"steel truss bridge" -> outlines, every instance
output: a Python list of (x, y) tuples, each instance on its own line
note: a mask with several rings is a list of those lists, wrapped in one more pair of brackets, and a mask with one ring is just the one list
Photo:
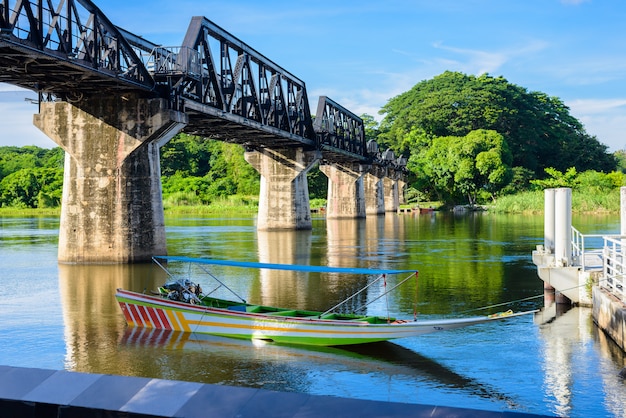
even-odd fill
[(184, 132), (219, 140), (241, 144), (251, 149), (286, 147), (301, 147), (321, 150), (324, 160), (331, 162), (350, 162), (382, 165), (404, 170), (405, 160), (387, 152), (384, 156), (375, 144), (366, 144), (363, 120), (326, 96), (319, 97), (316, 116), (312, 118), (304, 82), (223, 29), (203, 17), (193, 17), (181, 46), (173, 47), (160, 46), (114, 25), (90, 0), (0, 0), (0, 82), (8, 83), (38, 92), (41, 100), (65, 100), (78, 103), (85, 97), (132, 94), (142, 97), (167, 99), (172, 109), (187, 113), (189, 120)]

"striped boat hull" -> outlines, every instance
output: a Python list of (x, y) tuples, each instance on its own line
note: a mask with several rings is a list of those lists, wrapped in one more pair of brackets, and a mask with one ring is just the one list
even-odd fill
[[(245, 339), (255, 339), (266, 340), (282, 343), (330, 346), (356, 344), (381, 341), (414, 336), (443, 331), (495, 320), (503, 318), (486, 316), (435, 321), (413, 321), (397, 323), (375, 324), (357, 320), (352, 321), (312, 318), (303, 318), (235, 311), (189, 304), (158, 297), (118, 289), (116, 297), (127, 323), (131, 326), (224, 336)], [(524, 313), (506, 316), (516, 316)]]

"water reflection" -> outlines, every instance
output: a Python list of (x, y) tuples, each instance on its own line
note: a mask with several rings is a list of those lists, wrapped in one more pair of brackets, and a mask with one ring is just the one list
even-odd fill
[[(311, 284), (310, 273), (279, 270), (261, 269), (260, 274), (260, 280), (253, 290), (252, 298), (259, 303), (265, 305), (284, 307), (292, 307), (302, 309), (310, 309), (309, 293)], [(258, 249), (258, 261), (265, 263), (292, 264), (311, 265), (311, 253), (312, 231), (257, 231)]]
[[(115, 287), (137, 290), (152, 289), (166, 280), (163, 271), (152, 265), (114, 266), (85, 266), (57, 265), (56, 258), (57, 219), (0, 218), (0, 259), (4, 269), (0, 289), (2, 328), (0, 334), (1, 364), (187, 380), (359, 398), (470, 407), (502, 411), (509, 410), (576, 417), (591, 416), (626, 416), (626, 387), (618, 375), (626, 360), (622, 351), (592, 324), (590, 311), (581, 307), (566, 311), (548, 310), (534, 324), (527, 320), (517, 320), (374, 346), (363, 346), (348, 350), (286, 347), (225, 339), (195, 341), (191, 335), (184, 341), (134, 336), (141, 329), (127, 328), (114, 298)], [(167, 240), (170, 254), (241, 260), (357, 266), (416, 267), (420, 270), (419, 288), (410, 282), (393, 293), (390, 308), (411, 318), (414, 296), (418, 290), (420, 317), (440, 316), (510, 300), (528, 300), (514, 309), (533, 309), (543, 301), (529, 298), (544, 293), (529, 251), (542, 242), (543, 216), (487, 215), (456, 217), (438, 213), (426, 216), (389, 214), (355, 221), (314, 219), (313, 231), (257, 234), (253, 219), (202, 217), (167, 219)], [(218, 277), (226, 277), (245, 298), (324, 310), (361, 285), (350, 278), (316, 274), (280, 277), (227, 269), (215, 272)], [(619, 232), (619, 220), (585, 215), (573, 221), (585, 235)], [(187, 269), (175, 270), (175, 274), (188, 276)], [(371, 289), (369, 297), (381, 289)]]
[[(348, 373), (356, 376), (366, 374), (374, 381), (369, 384), (381, 392), (395, 390), (388, 385), (391, 380), (400, 381), (407, 379), (429, 382), (442, 387), (460, 390), (470, 395), (505, 403), (511, 407), (518, 406), (513, 398), (484, 382), (460, 374), (433, 360), (408, 349), (390, 342), (360, 345), (347, 348), (286, 346), (259, 341), (255, 342), (188, 333), (132, 328), (125, 332), (119, 342), (119, 349), (124, 357), (136, 357), (137, 364), (145, 364), (147, 359), (159, 358), (161, 367), (158, 371), (159, 375), (165, 374), (174, 379), (187, 378), (208, 383), (221, 383), (276, 390), (314, 393), (327, 384), (334, 374)], [(165, 371), (164, 365), (176, 364), (176, 369), (168, 367)], [(353, 389), (358, 394), (363, 393), (357, 388)]]
[(550, 304), (536, 318), (540, 326), (540, 335), (542, 339), (543, 368), (544, 372), (544, 388), (552, 408), (558, 416), (582, 416), (575, 406), (580, 393), (574, 389), (579, 385), (586, 385), (585, 376), (580, 376), (580, 367), (594, 358), (589, 351), (595, 351), (591, 343), (595, 340), (602, 354), (595, 366), (603, 370), (602, 388), (589, 387), (588, 390), (596, 391), (600, 389), (604, 396), (607, 407), (614, 416), (626, 416), (626, 405), (624, 395), (624, 383), (617, 375), (615, 364), (624, 364), (625, 355), (622, 350), (593, 324), (590, 308), (575, 307), (571, 308), (561, 304)]
[(66, 355), (65, 364), (68, 369), (78, 371), (96, 371), (114, 373), (120, 369), (125, 370), (130, 366), (118, 354), (114, 343), (127, 328), (114, 297), (115, 289), (122, 288), (138, 291), (154, 289), (167, 279), (163, 271), (149, 264), (115, 265), (75, 265), (59, 264), (59, 285), (65, 332)]

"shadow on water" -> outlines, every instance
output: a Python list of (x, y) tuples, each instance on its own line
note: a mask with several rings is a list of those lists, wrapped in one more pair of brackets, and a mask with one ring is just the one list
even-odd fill
[[(314, 384), (310, 377), (299, 375), (300, 368), (315, 369), (323, 375), (345, 371), (360, 374), (365, 373), (375, 375), (378, 381), (393, 379), (427, 380), (440, 386), (464, 391), (471, 395), (494, 401), (504, 402), (511, 407), (519, 406), (512, 398), (479, 381), (459, 374), (447, 367), (414, 351), (391, 342), (383, 342), (341, 347), (304, 347), (256, 341), (240, 340), (222, 337), (170, 331), (139, 328), (128, 328), (119, 342), (121, 352), (137, 351), (142, 357), (146, 357), (146, 349), (162, 356), (180, 356), (189, 359), (188, 367), (209, 367), (216, 376), (208, 377), (204, 383), (234, 383), (245, 386), (279, 390), (310, 390)], [(257, 372), (253, 375), (248, 374), (244, 382), (240, 376), (228, 378), (220, 373), (225, 364), (238, 364), (241, 369), (253, 367)], [(206, 371), (196, 373), (209, 375)]]
[(475, 379), (464, 376), (441, 364), (412, 350), (391, 342), (375, 343), (351, 346), (342, 349), (351, 353), (377, 361), (400, 367), (404, 373), (418, 375), (447, 387), (463, 390), (486, 399), (504, 401), (510, 406), (516, 406), (516, 401), (492, 387)]

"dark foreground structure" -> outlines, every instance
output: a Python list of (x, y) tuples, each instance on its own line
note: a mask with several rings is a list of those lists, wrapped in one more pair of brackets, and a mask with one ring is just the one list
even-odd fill
[(133, 417), (214, 417), (315, 417), (483, 417), (487, 418), (506, 417), (532, 417), (536, 415), (507, 412), (483, 411), (458, 408), (361, 400), (293, 393), (276, 392), (267, 390), (147, 378), (94, 374), (5, 366), (0, 366), (0, 417), (38, 418)]

